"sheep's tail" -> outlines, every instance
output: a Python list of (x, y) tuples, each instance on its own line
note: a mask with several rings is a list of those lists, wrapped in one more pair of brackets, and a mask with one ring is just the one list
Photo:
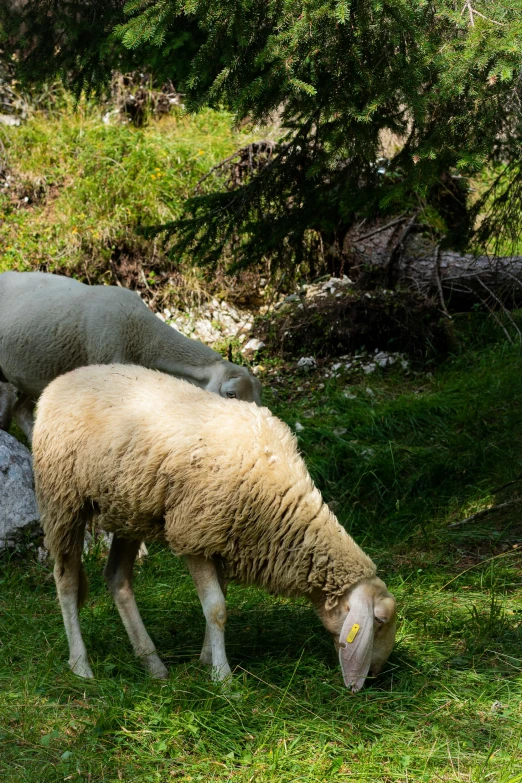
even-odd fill
[(84, 605), (87, 598), (88, 592), (88, 581), (86, 572), (84, 567), (83, 562), (81, 562), (79, 572), (78, 599), (77, 598), (78, 606), (79, 611)]

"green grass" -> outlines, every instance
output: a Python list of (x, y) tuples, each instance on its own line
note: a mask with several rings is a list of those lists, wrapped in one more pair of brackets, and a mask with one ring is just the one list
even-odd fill
[(337, 501), (337, 511), (349, 529), (363, 537), (369, 521), (372, 525), (371, 539), (408, 538), (427, 525), (433, 530), (437, 525), (491, 500), (490, 492), (521, 472), (522, 419), (519, 402), (522, 398), (521, 348), (495, 336), (495, 331), (488, 317), (470, 314), (455, 317), (461, 349), (433, 373), (395, 371), (362, 377), (357, 384), (336, 380), (319, 389), (320, 379), (304, 376), (285, 379), (277, 396), (276, 410), (292, 426), (297, 420), (305, 427), (298, 437), (312, 473), (329, 499)]
[[(520, 345), (509, 345), (483, 315), (455, 318), (461, 349), (431, 372), (390, 372), (323, 382), (320, 374), (298, 375), (293, 367), (267, 361), (265, 401), (291, 425), (300, 422), (299, 444), (315, 480), (345, 526), (376, 561), (399, 604), (398, 643), (384, 672), (355, 697), (345, 690), (331, 641), (306, 602), (273, 598), (253, 588), (230, 588), (227, 646), (239, 696), (233, 699), (213, 684), (198, 659), (205, 624), (195, 591), (181, 562), (159, 547), (137, 568), (136, 591), (145, 622), (172, 674), (168, 683), (151, 682), (133, 658), (126, 634), (101, 579), (103, 557), (96, 551), (85, 559), (92, 592), (80, 619), (97, 680), (85, 683), (68, 672), (66, 641), (49, 564), (39, 564), (31, 551), (0, 556), (0, 781), (8, 783), (216, 781), (244, 783), (313, 783), (317, 781), (522, 783), (522, 545), (520, 504), (461, 528), (448, 525), (492, 504), (516, 499), (522, 480), (497, 493), (499, 487), (522, 474), (522, 358)], [(243, 142), (230, 128), (230, 116), (209, 110), (193, 118), (178, 113), (140, 129), (102, 123), (100, 109), (85, 103), (75, 112), (66, 99), (49, 113), (36, 112), (26, 125), (1, 130), (15, 184), (0, 194), (0, 270), (64, 267), (110, 281), (108, 259), (122, 253), (153, 267), (164, 261), (160, 247), (140, 236), (140, 227), (179, 216), (183, 199), (207, 170)]]
[[(428, 375), (399, 372), (332, 381), (322, 389), (320, 377), (287, 374), (277, 396), (269, 391), (266, 398), (283, 419), (305, 425), (299, 440), (312, 473), (344, 523), (379, 564), (381, 573), (397, 597), (400, 617), (396, 647), (384, 672), (355, 697), (344, 688), (331, 642), (306, 602), (273, 598), (253, 588), (230, 588), (227, 646), (240, 697), (231, 698), (212, 683), (197, 659), (205, 627), (195, 591), (181, 562), (159, 547), (137, 568), (136, 593), (146, 624), (172, 674), (166, 683), (149, 681), (135, 661), (121, 623), (101, 579), (102, 557), (97, 551), (86, 558), (92, 593), (82, 614), (82, 627), (97, 679), (86, 684), (67, 671), (67, 647), (49, 564), (38, 564), (33, 555), (3, 556), (0, 573), (0, 777), (5, 782), (96, 781), (236, 781), (240, 783), (289, 783), (343, 780), (373, 783), (440, 781), (483, 783), (522, 783), (522, 545), (520, 505), (460, 528), (447, 525), (495, 502), (514, 500), (522, 482), (497, 493), (495, 489), (522, 473), (521, 346), (507, 345), (486, 322), (467, 318), (457, 325), (463, 341), (460, 352)], [(342, 396), (347, 387), (355, 399)]]
[(96, 275), (98, 266), (106, 273), (109, 258), (117, 253), (141, 257), (147, 265), (160, 263), (163, 257), (158, 241), (145, 240), (140, 232), (143, 227), (163, 223), (179, 216), (183, 202), (206, 171), (240, 146), (245, 136), (232, 130), (230, 114), (208, 110), (191, 117), (179, 110), (160, 120), (153, 120), (142, 129), (119, 123), (104, 124), (102, 110), (94, 104), (83, 102), (76, 108), (65, 94), (57, 107), (48, 112), (36, 111), (28, 122), (17, 128), (3, 128), (1, 132), (11, 175), (10, 187), (0, 189), (0, 272), (12, 268), (23, 270), (42, 265), (51, 271), (67, 265), (81, 274)]

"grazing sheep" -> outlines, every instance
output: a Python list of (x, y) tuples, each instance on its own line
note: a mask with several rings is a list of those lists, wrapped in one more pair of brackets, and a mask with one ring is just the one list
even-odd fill
[(232, 397), (261, 404), (261, 385), (245, 368), (225, 360), (208, 346), (184, 336), (155, 316), (135, 293), (123, 288), (103, 285), (89, 286), (71, 278), (38, 272), (5, 272), (0, 275), (0, 381), (9, 381), (22, 393), (16, 405), (10, 404), (9, 387), (0, 383), (1, 427), (8, 430), (11, 415), (6, 414), (8, 408), (28, 438), (32, 436), (34, 402), (46, 386), (56, 377), (79, 366), (113, 363), (135, 364), (159, 370), (226, 397)]
[(314, 486), (289, 428), (266, 409), (236, 401), (228, 402), (172, 377), (136, 366), (114, 365), (83, 367), (57, 379), (46, 388), (38, 403), (33, 445), (37, 497), (48, 546), (55, 561), (54, 573), (70, 649), (69, 666), (80, 676), (93, 677), (79, 627), (78, 610), (86, 594), (86, 582), (80, 559), (85, 523), (96, 516), (101, 527), (114, 535), (104, 574), (136, 654), (155, 678), (168, 675), (140, 618), (132, 590), (132, 571), (139, 540), (159, 540), (183, 557), (194, 580), (207, 624), (201, 660), (212, 664), (214, 679), (221, 680), (231, 675), (224, 644), (226, 580), (259, 585), (278, 595), (307, 596), (338, 646), (345, 683), (355, 692), (361, 688), (370, 668), (376, 674), (389, 656), (395, 637), (395, 600), (377, 574), (375, 565), (342, 528)]

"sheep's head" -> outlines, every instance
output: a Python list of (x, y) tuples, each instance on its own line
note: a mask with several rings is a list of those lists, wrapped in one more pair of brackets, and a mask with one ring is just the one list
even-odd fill
[(385, 663), (394, 645), (396, 629), (396, 606), (394, 597), (387, 589), (383, 581), (375, 577), (362, 579), (352, 586), (341, 596), (327, 597), (320, 606), (314, 601), (324, 626), (332, 633), (339, 655), (345, 685), (355, 693), (361, 689), (368, 674), (376, 675)]
[(246, 367), (240, 366), (224, 360), (220, 365), (215, 377), (207, 388), (225, 398), (236, 398), (244, 401), (253, 402), (261, 406), (261, 385), (258, 379), (249, 372)]

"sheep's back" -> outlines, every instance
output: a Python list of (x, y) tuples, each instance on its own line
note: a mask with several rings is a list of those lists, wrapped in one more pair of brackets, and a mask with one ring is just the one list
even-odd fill
[[(235, 536), (260, 513), (267, 515), (280, 493), (277, 486), (283, 480), (289, 457), (299, 459), (289, 429), (264, 409), (247, 403), (221, 398), (175, 378), (136, 366), (108, 365), (81, 368), (57, 379), (46, 388), (38, 404), (33, 440), (33, 448), (38, 497), (43, 508), (49, 508), (48, 517), (66, 512), (70, 517), (89, 504), (102, 515), (102, 525), (108, 530), (147, 539), (164, 537), (164, 519), (170, 520), (169, 544), (180, 553), (199, 544), (199, 551), (214, 549)], [(271, 499), (260, 488), (268, 479)], [(287, 458), (273, 453), (283, 448)]]
[(109, 286), (87, 286), (72, 278), (39, 272), (7, 272), (0, 275), (0, 367), (7, 378), (19, 388), (36, 398), (53, 379), (78, 367), (90, 364), (118, 362), (141, 362), (145, 342), (157, 320), (134, 292)]
[(243, 583), (254, 583), (281, 594), (304, 594), (317, 587), (340, 595), (353, 580), (375, 574), (375, 566), (338, 523), (313, 484), (288, 427), (265, 408), (236, 400), (227, 400), (170, 376), (130, 364), (83, 367), (59, 378), (47, 387), (38, 404), (33, 443), (37, 493), (47, 540), (53, 554), (68, 547), (80, 529), (87, 513), (101, 513), (103, 526), (125, 537), (164, 539), (176, 553), (221, 557), (227, 576)]
[(20, 389), (34, 396), (38, 396), (48, 382), (58, 375), (87, 362), (84, 346), (79, 338), (78, 319), (78, 308), (85, 286), (75, 280), (37, 272), (31, 273), (6, 272), (0, 275), (0, 366), (5, 376)]

